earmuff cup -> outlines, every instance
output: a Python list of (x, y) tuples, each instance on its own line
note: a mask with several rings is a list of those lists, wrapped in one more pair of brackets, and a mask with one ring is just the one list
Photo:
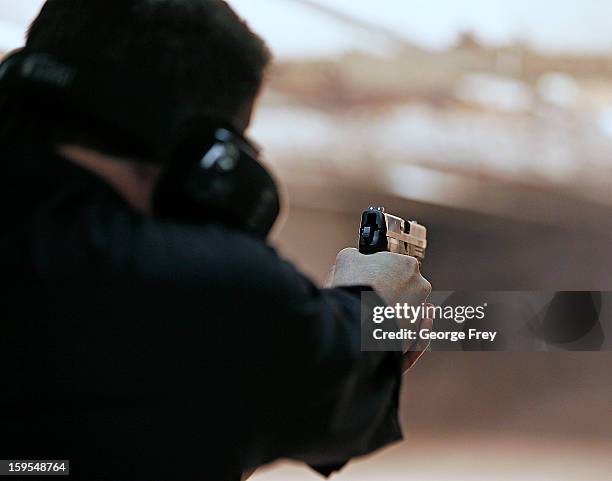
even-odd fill
[[(236, 228), (262, 238), (268, 235), (280, 213), (280, 202), (275, 182), (258, 160), (257, 152), (250, 142), (227, 126), (220, 127), (205, 118), (192, 124), (170, 154), (162, 175), (154, 193), (153, 204), (154, 213), (158, 218), (191, 222), (200, 222), (205, 219)], [(202, 137), (203, 132), (212, 133)]]

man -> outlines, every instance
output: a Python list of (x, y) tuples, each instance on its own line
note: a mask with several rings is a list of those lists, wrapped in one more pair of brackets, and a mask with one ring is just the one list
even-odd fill
[[(336, 288), (320, 290), (261, 241), (234, 228), (203, 220), (198, 223), (156, 218), (152, 199), (165, 167), (127, 142), (129, 127), (114, 130), (93, 121), (83, 105), (48, 103), (44, 98), (2, 90), (1, 155), (6, 181), (2, 194), (1, 266), (7, 282), (4, 299), (6, 311), (0, 343), (2, 381), (0, 459), (69, 459), (74, 480), (237, 480), (243, 473), (280, 458), (302, 459), (326, 475), (349, 460), (402, 438), (397, 416), (401, 373), (413, 364), (425, 346), (415, 346), (408, 358), (392, 353), (369, 353), (360, 351), (360, 291), (374, 288), (389, 304), (401, 300), (422, 303), (431, 289), (413, 258), (387, 253), (364, 256), (350, 249), (339, 254), (331, 284)], [(172, 98), (178, 111), (189, 110), (231, 124), (240, 133), (247, 128), (270, 56), (266, 47), (226, 5), (218, 0), (48, 0), (29, 32), (25, 49), (56, 56), (101, 75), (89, 87), (93, 105), (96, 96), (109, 96), (107, 78), (125, 76), (123, 103), (146, 106), (158, 96)], [(117, 101), (117, 124), (123, 114), (123, 105)], [(154, 140), (164, 147), (164, 133)]]

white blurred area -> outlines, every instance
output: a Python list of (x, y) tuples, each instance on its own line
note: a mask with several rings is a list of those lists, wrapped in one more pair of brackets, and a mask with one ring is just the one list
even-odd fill
[[(285, 187), (292, 212), (276, 240), (281, 252), (317, 281), (323, 280), (339, 249), (355, 244), (359, 215), (370, 204), (385, 205), (391, 213), (418, 219), (428, 226), (431, 240), (423, 271), (437, 289), (605, 289), (612, 290), (612, 4), (599, 0), (406, 0), (229, 0), (268, 42), (277, 57), (251, 133)], [(408, 378), (402, 400), (407, 441), (352, 464), (336, 478), (340, 481), (560, 480), (601, 481), (612, 479), (611, 353), (577, 354), (433, 353), (427, 356)], [(24, 29), (43, 3), (39, 0), (2, 0), (0, 7), (0, 51), (21, 46)], [(307, 481), (320, 479), (306, 468), (283, 463), (255, 474), (254, 481)]]
[[(312, 184), (324, 184), (326, 192), (335, 185), (383, 192), (399, 198), (541, 224), (562, 225), (568, 217), (566, 203), (574, 203), (585, 227), (599, 228), (598, 216), (589, 215), (591, 205), (612, 208), (612, 60), (612, 4), (596, 1), (582, 2), (578, 13), (574, 1), (402, 1), (384, 0), (379, 2), (349, 1), (270, 0), (263, 2), (237, 1), (232, 2), (270, 42), (280, 60), (254, 128), (254, 134), (267, 149), (268, 159), (294, 188), (307, 192)], [(297, 198), (297, 202), (321, 209), (321, 191)], [(533, 208), (546, 194), (553, 198), (545, 208)]]
[[(554, 225), (564, 216), (552, 205), (544, 211), (529, 208), (545, 192), (581, 203), (612, 208), (612, 62), (612, 4), (595, 0), (581, 2), (577, 11), (575, 1), (529, 0), (410, 1), (290, 0), (235, 0), (229, 1), (269, 43), (278, 59), (253, 129), (253, 136), (266, 147), (267, 159), (291, 185), (334, 180), (343, 186), (379, 191), (409, 200)], [(5, 0), (0, 7), (0, 48), (7, 50), (21, 44), (21, 34), (42, 3), (38, 0)], [(400, 180), (411, 170), (418, 173), (418, 187)], [(317, 207), (320, 195), (297, 200)], [(488, 201), (483, 203), (480, 190), (485, 190)], [(442, 193), (450, 178), (453, 188)]]

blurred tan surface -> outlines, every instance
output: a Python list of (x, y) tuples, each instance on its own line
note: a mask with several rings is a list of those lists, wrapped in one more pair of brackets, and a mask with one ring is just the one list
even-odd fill
[[(407, 376), (402, 398), (403, 422), (407, 440), (365, 459), (354, 462), (335, 479), (341, 480), (392, 481), (410, 479), (433, 480), (565, 480), (606, 481), (612, 474), (612, 353), (471, 353), (429, 352)], [(414, 211), (430, 228), (431, 248), (422, 269), (437, 289), (610, 289), (612, 282), (609, 274), (612, 261), (608, 235), (578, 232), (570, 228), (549, 227), (497, 219), (460, 211), (443, 212), (439, 209), (386, 198), (396, 213), (411, 218)], [(312, 209), (295, 205), (277, 241), (281, 251), (317, 280), (322, 281), (339, 248), (356, 244), (359, 215), (365, 199), (357, 192), (353, 208)], [(259, 472), (253, 479), (257, 481), (297, 481), (318, 479), (317, 475), (303, 466), (281, 463)]]
[[(286, 186), (292, 209), (276, 242), (280, 251), (321, 284), (339, 249), (356, 245), (359, 216), (368, 205), (384, 205), (391, 213), (426, 224), (430, 241), (423, 272), (437, 290), (612, 290), (612, 139), (608, 112), (612, 111), (612, 80), (609, 56), (544, 55), (519, 42), (503, 48), (488, 47), (466, 33), (453, 49), (434, 53), (404, 46), (392, 57), (376, 58), (355, 54), (331, 61), (288, 62), (278, 66), (254, 131), (267, 147), (267, 158)], [(363, 460), (354, 462), (336, 478), (342, 480), (568, 480), (607, 481), (612, 475), (612, 353), (450, 353), (429, 353), (407, 378), (402, 403), (406, 441)], [(255, 481), (293, 481), (318, 479), (308, 468), (283, 463), (256, 474)]]
[[(355, 461), (333, 479), (358, 481), (433, 480), (551, 480), (608, 481), (612, 473), (612, 375), (611, 371), (612, 353), (533, 353), (525, 355), (513, 353), (437, 353), (428, 353), (407, 377), (402, 396), (403, 422), (406, 438), (403, 442), (363, 459)], [(307, 468), (293, 463), (279, 463), (259, 471), (253, 481), (302, 481), (319, 479), (318, 475)]]
[[(612, 461), (609, 455), (611, 446), (546, 439), (536, 436), (492, 436), (475, 433), (469, 436), (458, 436), (448, 435), (443, 438), (435, 438), (430, 433), (412, 441), (391, 448), (369, 460), (354, 462), (332, 479), (340, 481), (404, 481), (408, 480), (431, 481), (521, 481), (528, 480), (551, 481), (608, 481), (612, 470)], [(289, 463), (262, 470), (255, 474), (252, 481), (314, 481), (322, 478), (305, 467)]]

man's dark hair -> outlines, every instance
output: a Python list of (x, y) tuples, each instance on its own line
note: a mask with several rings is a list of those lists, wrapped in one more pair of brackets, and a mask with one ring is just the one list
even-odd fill
[(245, 102), (257, 95), (270, 54), (263, 41), (221, 0), (48, 0), (29, 29), (26, 47), (90, 64), (112, 64), (128, 76), (131, 69), (149, 72), (151, 84), (170, 85), (180, 91), (184, 102), (223, 117), (230, 118), (238, 112)]
[[(230, 120), (252, 99), (258, 94), (271, 55), (263, 41), (221, 0), (47, 0), (28, 32), (26, 47), (33, 50), (46, 52), (75, 63), (91, 66), (108, 65), (125, 77), (147, 71), (147, 78), (142, 80), (157, 90), (162, 97), (166, 91), (179, 92), (178, 102), (203, 115)], [(11, 104), (1, 114), (0, 143), (9, 135), (14, 138), (15, 130), (28, 131), (36, 130), (36, 136), (43, 136), (49, 125), (55, 123), (61, 112), (52, 112), (41, 126), (41, 112)], [(90, 85), (92, 95), (104, 85)]]

